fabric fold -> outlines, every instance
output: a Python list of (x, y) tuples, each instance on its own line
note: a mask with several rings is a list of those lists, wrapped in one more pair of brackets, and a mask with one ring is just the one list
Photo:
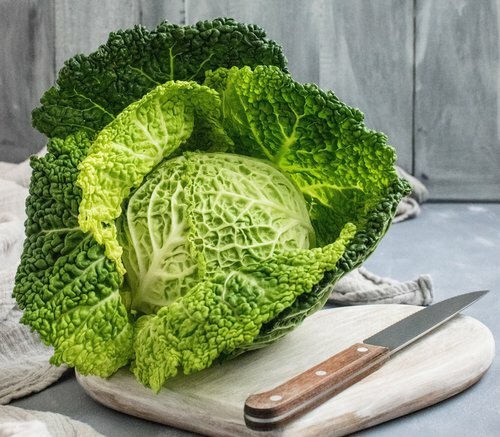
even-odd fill
[(433, 300), (431, 276), (427, 275), (421, 275), (417, 279), (404, 282), (400, 282), (393, 279), (381, 277), (370, 272), (363, 267), (360, 267), (339, 280), (329, 298), (329, 302), (340, 305), (389, 304), (429, 305)]
[(91, 426), (57, 413), (45, 412), (24, 409), (12, 406), (0, 406), (0, 436), (6, 437), (103, 437), (103, 435), (94, 430)]
[(426, 201), (429, 195), (427, 188), (422, 184), (423, 183), (400, 167), (396, 167), (396, 170), (399, 176), (407, 180), (412, 187), (412, 191), (410, 195), (402, 199), (398, 206), (393, 222), (393, 223), (397, 223), (417, 216), (421, 213), (420, 204)]
[(7, 314), (8, 318), (0, 323), (0, 405), (7, 404), (14, 399), (20, 398), (42, 390), (59, 380), (66, 370), (66, 366), (57, 367), (50, 364), (49, 360), (52, 355), (52, 349), (43, 344), (36, 333), (31, 332), (30, 328), (18, 322), (22, 312), (13, 307)]

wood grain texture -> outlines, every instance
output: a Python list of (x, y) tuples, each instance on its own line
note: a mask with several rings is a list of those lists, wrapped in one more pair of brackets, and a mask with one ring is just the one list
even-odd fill
[[(340, 351), (420, 309), (420, 307), (401, 305), (369, 305), (367, 306), (337, 308), (318, 312), (310, 317), (298, 328), (282, 340), (266, 348), (245, 354), (231, 361), (188, 376), (178, 376), (170, 380), (158, 395), (140, 385), (126, 369), (122, 370), (107, 380), (77, 375), (79, 382), (90, 396), (107, 406), (136, 416), (209, 435), (220, 436), (262, 436), (260, 432), (245, 427), (243, 416), (244, 401), (250, 394), (262, 392), (282, 383)], [(348, 434), (419, 409), (448, 398), (472, 385), (486, 372), (494, 357), (494, 341), (491, 332), (477, 320), (460, 315), (394, 356), (380, 369), (310, 412), (280, 429), (265, 434), (269, 436), (335, 436)]]
[(185, 24), (185, 0), (157, 0), (153, 1), (149, 0), (137, 0), (139, 5), (140, 23), (144, 25), (147, 29), (152, 29), (165, 20), (177, 24)]
[(56, 37), (55, 41), (56, 53), (56, 70), (62, 68), (64, 61), (79, 53), (87, 54), (93, 52), (101, 45), (105, 43), (110, 32), (123, 28), (128, 28), (140, 22), (140, 3), (135, 0), (109, 0), (105, 1), (97, 0), (78, 1), (72, 0), (55, 0), (55, 8)]
[(398, 164), (412, 173), (413, 87), (413, 0), (337, 0), (324, 2), (324, 9), (321, 14), (320, 63), (320, 84), (322, 88), (331, 89), (344, 101), (350, 105), (359, 108), (365, 115), (365, 122), (369, 128), (383, 132), (388, 136), (390, 145), (396, 148), (398, 159)]
[(321, 36), (318, 30), (323, 1), (319, 0), (304, 1), (274, 0), (256, 0), (252, 1), (240, 0), (186, 0), (186, 18), (189, 25), (201, 20), (211, 19), (223, 16), (234, 18), (242, 22), (256, 24), (265, 29), (268, 37), (280, 43), (289, 62), (289, 69), (295, 79), (301, 82), (319, 83), (319, 60), (320, 40)]
[(415, 149), (416, 176), (422, 179), (429, 187), (431, 198), (440, 199), (453, 199), (500, 200), (500, 47), (500, 0), (486, 0), (478, 2), (459, 0), (417, 0), (416, 22), (416, 81), (415, 120), (416, 124)]
[(53, 10), (51, 4), (34, 0), (0, 0), (0, 27), (1, 31), (0, 46), (0, 161), (19, 162), (41, 149), (46, 141), (43, 136), (31, 127), (31, 111), (36, 106), (43, 91), (50, 86), (54, 78), (54, 33)]

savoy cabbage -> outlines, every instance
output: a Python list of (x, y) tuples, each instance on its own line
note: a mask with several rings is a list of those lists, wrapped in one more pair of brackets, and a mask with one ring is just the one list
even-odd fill
[(271, 343), (293, 329), (307, 316), (323, 306), (336, 280), (360, 264), (374, 249), (388, 227), (400, 199), (408, 192), (408, 184), (397, 176), (394, 168), (395, 154), (383, 134), (366, 129), (361, 112), (344, 104), (331, 91), (326, 92), (313, 85), (296, 83), (286, 70), (286, 62), (279, 45), (266, 39), (262, 29), (226, 18), (184, 27), (165, 22), (150, 32), (140, 26), (111, 34), (108, 43), (89, 56), (79, 55), (66, 62), (55, 85), (44, 94), (41, 107), (33, 112), (33, 125), (49, 137), (47, 156), (31, 159), (33, 171), (27, 207), (26, 240), (13, 294), (24, 311), (22, 321), (38, 331), (44, 343), (54, 345), (53, 363), (74, 366), (79, 372), (107, 377), (126, 364), (143, 384), (157, 390), (181, 369), (185, 374), (206, 368), (213, 363)]

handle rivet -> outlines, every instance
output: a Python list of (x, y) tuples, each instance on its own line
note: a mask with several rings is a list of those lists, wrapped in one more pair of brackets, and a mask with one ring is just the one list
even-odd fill
[(324, 376), (328, 373), (327, 372), (323, 370), (319, 370), (314, 373), (318, 376)]
[(273, 395), (268, 398), (272, 401), (278, 401), (282, 400), (282, 396), (278, 395)]
[(357, 351), (363, 353), (368, 351), (368, 348), (364, 347), (359, 347), (358, 346)]

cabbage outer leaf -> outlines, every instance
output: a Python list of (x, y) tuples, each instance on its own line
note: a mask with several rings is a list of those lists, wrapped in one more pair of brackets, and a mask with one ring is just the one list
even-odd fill
[(368, 211), (382, 198), (390, 180), (398, 178), (394, 170), (395, 152), (393, 148), (386, 145), (386, 137), (381, 133), (369, 130), (363, 124), (363, 116), (359, 111), (340, 102), (333, 93), (323, 91), (314, 85), (303, 85), (294, 81), (291, 76), (274, 67), (260, 66), (253, 70), (249, 67), (226, 69), (207, 74), (206, 84), (219, 90), (223, 103), (223, 125), (235, 143), (234, 152), (269, 160), (294, 180), (308, 201), (312, 221), (318, 235), (318, 245), (329, 244), (348, 220), (357, 223), (364, 221)]
[(78, 173), (78, 164), (85, 156), (90, 142), (85, 134), (80, 133), (62, 140), (57, 138), (48, 143), (48, 154), (42, 158), (34, 157), (31, 162), (33, 170), (27, 206), (26, 239), (13, 293), (20, 307), (24, 310), (21, 322), (29, 325), (39, 333), (43, 343), (54, 345), (54, 354), (50, 361), (57, 365), (63, 363), (77, 367), (82, 374), (92, 374), (107, 377), (130, 361), (132, 350), (133, 327), (120, 296), (121, 279), (114, 262), (105, 255), (104, 250), (89, 234), (85, 234), (78, 225), (77, 216), (82, 193), (75, 184)]

